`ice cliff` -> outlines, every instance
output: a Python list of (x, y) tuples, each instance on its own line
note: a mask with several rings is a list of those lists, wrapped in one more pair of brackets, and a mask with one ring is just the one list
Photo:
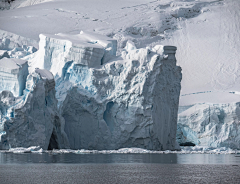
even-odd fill
[(7, 90), (12, 91), (12, 92), (15, 96), (19, 96), (23, 95), (23, 91), (25, 88), (26, 79), (28, 74), (28, 65), (27, 61), (22, 60), (13, 58), (7, 58), (3, 57), (5, 58), (0, 59), (0, 82), (1, 80), (0, 87), (0, 91)]
[(44, 149), (63, 148), (68, 147), (68, 142), (67, 137), (64, 131), (64, 120), (58, 112), (57, 107), (57, 100), (55, 97), (55, 83), (52, 73), (46, 70), (35, 69), (35, 71), (27, 76), (26, 83), (26, 87), (22, 96), (15, 97), (12, 92), (4, 90), (0, 94), (0, 149), (8, 149), (12, 147), (20, 147), (39, 146)]
[(36, 67), (49, 70), (53, 73), (56, 83), (56, 96), (59, 102), (59, 110), (62, 116), (65, 120), (65, 131), (68, 137), (71, 149), (116, 149), (124, 147), (135, 147), (158, 150), (174, 150), (176, 141), (177, 115), (180, 89), (181, 73), (181, 68), (177, 66), (175, 57), (176, 47), (170, 46), (157, 46), (150, 50), (149, 48), (136, 49), (133, 43), (128, 42), (126, 47), (120, 56), (115, 56), (117, 44), (116, 41), (111, 38), (90, 33), (82, 32), (78, 35), (69, 35), (65, 34), (49, 35), (40, 35), (39, 51), (30, 60), (32, 70)]
[(190, 143), (201, 146), (214, 147), (228, 147), (234, 149), (240, 149), (240, 103), (218, 104), (212, 104), (196, 104), (191, 106), (185, 107), (180, 107), (180, 111), (182, 109), (184, 111), (179, 114), (178, 119), (177, 140), (179, 144)]

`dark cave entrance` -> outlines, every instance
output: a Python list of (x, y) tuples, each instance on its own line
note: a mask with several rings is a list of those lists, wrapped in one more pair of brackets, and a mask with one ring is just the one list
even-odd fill
[(181, 143), (178, 145), (183, 146), (195, 146), (195, 144), (191, 142), (184, 142), (186, 143)]
[(53, 132), (52, 132), (48, 147), (48, 150), (59, 149), (57, 138), (55, 131), (53, 129)]

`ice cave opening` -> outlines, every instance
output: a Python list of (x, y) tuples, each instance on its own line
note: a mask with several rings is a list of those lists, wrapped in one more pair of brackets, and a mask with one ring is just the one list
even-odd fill
[(53, 129), (53, 132), (52, 132), (48, 147), (48, 150), (59, 149), (59, 148), (56, 135), (55, 131)]
[(178, 145), (183, 146), (195, 146), (195, 144), (191, 142), (184, 142), (186, 143), (181, 143)]
[(114, 117), (112, 115), (112, 107), (114, 106), (114, 102), (113, 101), (109, 101), (111, 102), (108, 102), (106, 106), (106, 110), (104, 111), (103, 118), (105, 121), (111, 132), (114, 130), (115, 126)]

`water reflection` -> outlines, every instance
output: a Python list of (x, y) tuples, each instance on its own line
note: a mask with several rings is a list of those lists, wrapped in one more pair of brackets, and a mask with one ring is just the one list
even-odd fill
[(240, 157), (236, 157), (236, 155), (227, 155), (205, 154), (75, 154), (71, 153), (59, 154), (44, 153), (42, 154), (28, 153), (18, 154), (10, 153), (6, 153), (2, 152), (0, 155), (0, 164), (11, 164), (34, 163), (150, 163), (173, 164), (240, 164)]

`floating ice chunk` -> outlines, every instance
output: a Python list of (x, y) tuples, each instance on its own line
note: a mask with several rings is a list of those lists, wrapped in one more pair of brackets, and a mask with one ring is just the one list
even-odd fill
[(39, 153), (43, 151), (41, 147), (40, 149), (40, 146), (30, 146), (32, 147), (24, 148), (25, 147), (10, 148), (8, 152), (17, 153), (28, 153), (35, 152), (39, 152)]
[(27, 61), (19, 59), (7, 58), (2, 58), (0, 61), (0, 80), (2, 81), (0, 84), (0, 91), (7, 90), (12, 91), (12, 92), (15, 96), (19, 96), (23, 95), (23, 91), (25, 88), (26, 79), (28, 74), (28, 65)]
[(169, 150), (163, 151), (157, 151), (138, 148), (123, 148), (116, 150), (88, 150), (82, 149), (78, 150), (66, 149), (54, 149), (50, 151), (48, 150), (44, 150), (38, 146), (31, 146), (33, 147), (26, 148), (20, 147), (16, 148), (12, 148), (8, 150), (0, 150), (0, 152), (24, 153), (36, 153), (43, 154), (41, 153), (61, 154), (71, 153), (78, 154), (240, 154), (240, 150), (235, 150), (228, 148), (222, 147), (218, 148), (210, 147), (197, 146), (193, 147), (181, 147), (182, 151), (173, 151)]

